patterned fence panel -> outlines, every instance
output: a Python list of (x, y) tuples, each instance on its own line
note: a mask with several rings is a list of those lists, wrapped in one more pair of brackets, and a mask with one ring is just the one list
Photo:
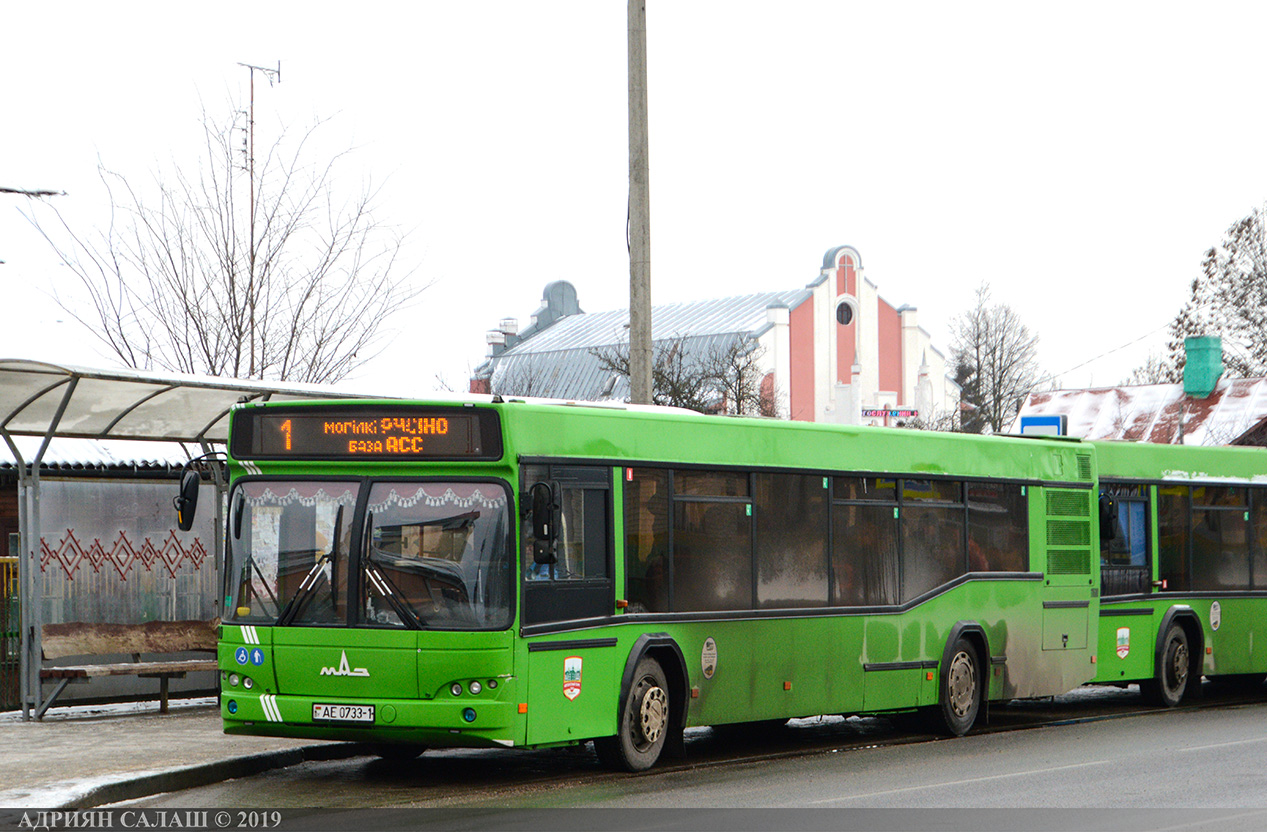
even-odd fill
[[(219, 581), (214, 546), (215, 490), (210, 484), (203, 487), (193, 530), (184, 533), (176, 528), (172, 500), (178, 484), (171, 480), (76, 479), (42, 480), (40, 506), (42, 532), (39, 546), (40, 566), (36, 589), (42, 602), (42, 624), (77, 622), (132, 624), (159, 621), (214, 618), (218, 611)], [(138, 693), (154, 688), (153, 680), (116, 677), (97, 679), (80, 690), (73, 684), (58, 700), (99, 699)], [(173, 691), (214, 688), (214, 678), (192, 673), (188, 679), (171, 683)]]
[(203, 495), (194, 527), (189, 533), (176, 530), (172, 501), (177, 485), (171, 481), (145, 481), (80, 479), (43, 481), (41, 499), (40, 578), (44, 625), (75, 621), (130, 624), (156, 620), (208, 619), (216, 615), (218, 591), (213, 539), (213, 490)]
[(18, 569), (19, 559), (15, 557), (0, 557), (0, 710), (13, 710), (20, 706), (19, 672), (20, 668), (20, 619)]

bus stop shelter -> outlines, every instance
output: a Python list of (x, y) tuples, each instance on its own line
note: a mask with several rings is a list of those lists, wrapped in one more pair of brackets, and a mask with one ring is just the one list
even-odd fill
[[(325, 386), (152, 373), (134, 370), (101, 370), (14, 359), (0, 361), (0, 434), (13, 456), (18, 474), (19, 535), (19, 601), (22, 614), (20, 649), (20, 695), (24, 719), (45, 709), (40, 678), (42, 613), (36, 578), (40, 568), (41, 515), (40, 510), (40, 467), (53, 438), (150, 441), (180, 443), (190, 458), (224, 447), (228, 437), (229, 413), (236, 405), (254, 402), (367, 397)], [(222, 562), (221, 500), (216, 500), (215, 558)], [(218, 490), (226, 487), (217, 465), (212, 467)], [(32, 437), (34, 441), (24, 440), (28, 459), (21, 452), (16, 437)]]

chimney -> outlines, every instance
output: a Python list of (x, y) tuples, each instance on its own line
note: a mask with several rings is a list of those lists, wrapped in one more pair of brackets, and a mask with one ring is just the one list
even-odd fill
[(486, 341), (488, 345), (487, 357), (495, 357), (501, 354), (506, 348), (506, 334), (499, 330), (489, 330), (486, 334)]
[(1186, 396), (1197, 399), (1204, 399), (1212, 394), (1224, 369), (1222, 359), (1220, 336), (1194, 336), (1186, 338), (1184, 343), (1186, 359), (1183, 371), (1184, 391)]
[(510, 317), (508, 318), (503, 318), (499, 324), (498, 329), (502, 334), (504, 338), (502, 351), (512, 348), (519, 340), (518, 332), (519, 332), (518, 322), (516, 318)]

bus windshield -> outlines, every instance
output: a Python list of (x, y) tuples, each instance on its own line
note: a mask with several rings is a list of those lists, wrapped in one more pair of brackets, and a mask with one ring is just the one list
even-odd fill
[(362, 567), (360, 607), (362, 620), (369, 625), (431, 629), (504, 629), (510, 625), (512, 583), (510, 503), (503, 487), (494, 483), (382, 482), (371, 485), (365, 523), (369, 530)]
[[(229, 576), (225, 620), (242, 623), (387, 627), (454, 630), (503, 629), (510, 625), (512, 576), (509, 501), (504, 488), (496, 483), (283, 481), (263, 480), (240, 483), (230, 499)], [(369, 533), (353, 535), (358, 503), (367, 497), (362, 516)]]
[(357, 482), (302, 482), (273, 480), (241, 483), (234, 491), (230, 501), (228, 574), (231, 578), (225, 620), (256, 623), (336, 624), (348, 621), (346, 596), (352, 520), (361, 485)]

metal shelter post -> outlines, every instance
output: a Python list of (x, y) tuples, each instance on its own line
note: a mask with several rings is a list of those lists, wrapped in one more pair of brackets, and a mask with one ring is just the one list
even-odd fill
[[(225, 503), (227, 495), (227, 462), (223, 469), (213, 458), (210, 463), (216, 496), (215, 505), (215, 521), (213, 539), (215, 569), (220, 578), (219, 585), (221, 595), (226, 595), (228, 580), (226, 565), (224, 531), (225, 533)], [(200, 445), (204, 454), (208, 455), (213, 452), (210, 441), (202, 438)], [(220, 596), (216, 600), (216, 609), (221, 609)]]
[(19, 597), (19, 693), (23, 720), (30, 720), (30, 711), (35, 699), (29, 689), (29, 655), (30, 641), (27, 635), (27, 626), (30, 620), (30, 600), (33, 596), (32, 585), (33, 579), (29, 565), (26, 543), (30, 539), (27, 526), (29, 514), (27, 503), (28, 480), (25, 463), (10, 435), (5, 431), (3, 436), (13, 455), (18, 476), (18, 530), (19, 545), (15, 554), (18, 559)]
[(41, 538), (40, 509), (40, 468), (45, 454), (70, 401), (78, 381), (78, 377), (70, 377), (62, 398), (37, 451), (29, 466), (23, 462), (21, 454), (6, 427), (0, 427), (0, 431), (15, 459), (19, 477), (19, 531), (21, 542), (21, 552), (19, 564), (19, 603), (21, 612), (20, 685), (23, 720), (30, 720), (32, 707), (38, 719), (48, 707), (43, 701), (40, 674), (42, 666), (42, 600), (38, 578), (40, 562), (39, 545)]

